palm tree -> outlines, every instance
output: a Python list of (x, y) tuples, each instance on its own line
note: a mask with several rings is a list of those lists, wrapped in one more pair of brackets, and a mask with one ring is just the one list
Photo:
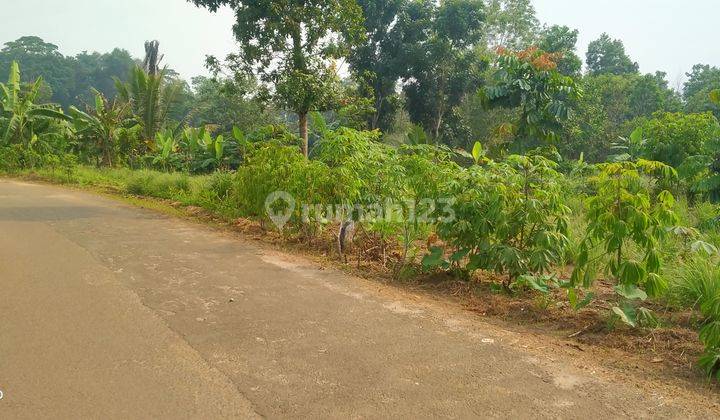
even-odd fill
[(145, 41), (145, 48), (146, 54), (143, 63), (143, 67), (146, 72), (151, 75), (156, 75), (160, 69), (160, 63), (165, 55), (159, 55), (159, 42), (156, 40), (152, 41)]
[(168, 71), (166, 67), (159, 68), (163, 55), (159, 55), (159, 45), (157, 41), (145, 42), (146, 54), (142, 67), (137, 65), (132, 70), (128, 82), (122, 82), (116, 78), (115, 82), (119, 97), (124, 101), (130, 104), (133, 113), (142, 127), (143, 138), (150, 148), (154, 148), (154, 139), (158, 132), (164, 127), (170, 108), (177, 99), (182, 87), (181, 83), (168, 77)]

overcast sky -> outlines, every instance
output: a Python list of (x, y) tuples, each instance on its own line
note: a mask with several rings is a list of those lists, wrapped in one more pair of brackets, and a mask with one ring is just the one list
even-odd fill
[[(223, 56), (235, 48), (231, 32), (233, 13), (226, 9), (214, 15), (183, 0), (0, 0), (4, 16), (0, 29), (0, 44), (25, 35), (36, 35), (59, 46), (62, 54), (73, 55), (84, 50), (106, 52), (117, 46), (126, 49), (138, 58), (144, 55), (143, 44), (145, 40), (158, 39), (167, 64), (186, 78), (205, 73), (203, 65), (205, 54)], [(672, 86), (696, 63), (720, 64), (720, 27), (717, 23), (720, 12), (720, 0), (534, 0), (540, 21), (549, 24), (563, 24), (580, 30), (578, 50), (583, 60), (587, 44), (605, 31), (613, 37), (622, 39), (630, 56), (639, 63), (643, 72), (665, 71)]]
[(700, 63), (720, 66), (720, 26), (717, 21), (720, 16), (720, 0), (534, 0), (538, 17), (543, 23), (567, 25), (580, 31), (577, 50), (584, 61), (587, 44), (604, 32), (622, 40), (630, 57), (639, 64), (642, 72), (666, 71), (671, 87), (695, 64)]

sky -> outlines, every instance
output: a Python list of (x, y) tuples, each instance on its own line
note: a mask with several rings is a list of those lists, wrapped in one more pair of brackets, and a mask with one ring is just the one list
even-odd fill
[[(0, 32), (0, 44), (28, 35), (36, 35), (59, 46), (64, 55), (73, 55), (83, 51), (107, 52), (116, 47), (127, 49), (133, 56), (141, 58), (144, 54), (144, 40), (159, 39), (165, 63), (186, 78), (205, 73), (204, 60), (207, 54), (223, 57), (236, 48), (231, 31), (234, 19), (231, 11), (225, 8), (214, 14), (196, 7), (184, 0), (0, 0), (4, 14)], [(642, 72), (666, 71), (671, 86), (677, 87), (694, 63), (705, 63), (720, 66), (720, 41), (717, 20), (720, 13), (720, 0), (533, 0), (541, 23), (566, 25), (579, 30), (578, 54), (583, 58), (588, 43), (604, 32), (623, 41), (631, 58), (639, 63)]]
[(671, 87), (676, 87), (685, 80), (684, 74), (690, 71), (693, 65), (699, 63), (720, 66), (720, 27), (717, 20), (720, 15), (720, 0), (534, 0), (538, 18), (542, 23), (566, 25), (579, 30), (578, 51), (584, 61), (588, 43), (597, 38), (604, 32), (623, 41), (628, 55), (640, 65), (640, 70), (645, 73), (659, 71), (665, 71)]
[(144, 41), (156, 39), (160, 42), (160, 52), (165, 55), (163, 62), (186, 78), (207, 73), (204, 67), (205, 56), (209, 54), (223, 57), (236, 48), (231, 30), (234, 19), (232, 11), (226, 9), (213, 14), (184, 0), (0, 0), (0, 8), (3, 12), (3, 21), (0, 25), (0, 45), (26, 35), (36, 35), (51, 43), (56, 44), (64, 55), (74, 55), (83, 51), (107, 52), (117, 47), (128, 50), (134, 57), (144, 58)]

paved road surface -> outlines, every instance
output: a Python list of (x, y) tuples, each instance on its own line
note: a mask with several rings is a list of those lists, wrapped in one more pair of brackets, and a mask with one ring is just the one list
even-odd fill
[(617, 380), (586, 363), (581, 366), (560, 353), (554, 355), (531, 350), (532, 343), (462, 312), (385, 286), (316, 267), (303, 259), (269, 251), (228, 234), (89, 194), (50, 186), (0, 180), (0, 391), (0, 418), (192, 418), (307, 417), (311, 418), (532, 417), (708, 417), (719, 414), (700, 404), (692, 404), (690, 396), (653, 389), (632, 379)]

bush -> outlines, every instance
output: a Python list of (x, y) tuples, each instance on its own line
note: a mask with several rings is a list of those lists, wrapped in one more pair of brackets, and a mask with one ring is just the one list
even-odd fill
[(699, 308), (703, 303), (711, 300), (716, 296), (720, 295), (720, 267), (714, 262), (703, 256), (697, 256), (682, 264), (680, 268), (675, 271), (669, 286), (669, 298), (675, 303), (684, 307)]
[[(448, 266), (466, 261), (464, 268), (470, 272), (479, 269), (489, 270), (507, 276), (504, 283), (507, 288), (512, 283), (523, 283), (543, 292), (547, 292), (547, 274), (552, 266), (561, 262), (568, 243), (566, 235), (569, 209), (564, 203), (559, 181), (560, 174), (554, 170), (555, 164), (541, 156), (522, 156), (512, 155), (502, 162), (489, 162), (484, 166), (476, 165), (468, 169), (463, 169), (449, 192), (456, 200), (453, 208), (455, 217), (440, 221), (437, 228), (439, 236), (452, 248), (443, 252), (435, 251), (423, 261), (426, 266)], [(437, 257), (446, 253), (451, 254), (449, 262)]]
[(706, 154), (706, 145), (720, 134), (720, 127), (717, 120), (711, 113), (693, 114), (659, 112), (654, 114), (654, 118), (646, 122), (643, 127), (643, 135), (647, 139), (643, 147), (643, 154), (646, 158), (662, 162), (674, 167), (680, 166), (688, 157)]
[[(271, 193), (281, 191), (289, 193), (295, 201), (295, 207), (289, 221), (297, 226), (301, 223), (302, 204), (332, 204), (341, 188), (328, 166), (321, 162), (307, 160), (296, 147), (284, 146), (274, 142), (252, 144), (247, 154), (245, 164), (237, 171), (233, 195), (236, 206), (246, 215), (255, 217), (266, 218), (265, 202)], [(282, 206), (281, 201), (274, 204)]]
[(669, 294), (672, 301), (678, 304), (699, 310), (702, 317), (699, 337), (705, 347), (705, 351), (699, 362), (700, 365), (708, 376), (720, 379), (720, 267), (716, 258), (710, 259), (699, 254), (679, 267), (670, 285)]

